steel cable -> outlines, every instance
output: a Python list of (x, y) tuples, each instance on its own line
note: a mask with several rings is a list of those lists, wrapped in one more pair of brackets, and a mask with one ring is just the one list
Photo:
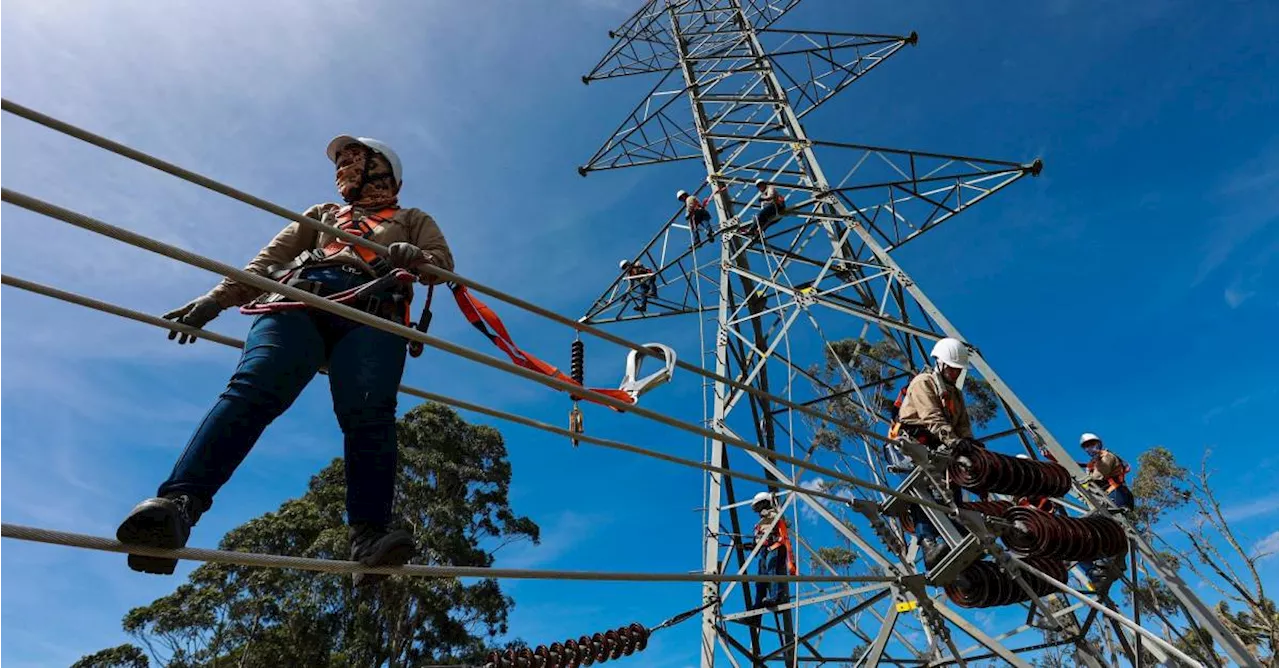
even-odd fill
[(645, 573), (545, 570), (454, 566), (433, 566), (413, 564), (397, 567), (366, 567), (356, 562), (196, 548), (164, 549), (125, 544), (108, 538), (0, 522), (0, 537), (12, 539), (103, 551), (270, 568), (286, 568), (340, 574), (365, 573), (437, 578), (471, 577), (480, 578), (639, 582), (891, 582), (897, 578), (872, 576), (803, 576), (714, 574), (694, 573)]
[[(654, 458), (676, 464), (766, 485), (770, 485), (839, 503), (848, 503), (848, 498), (779, 481), (664, 453), (629, 444), (571, 431), (554, 425), (402, 384), (398, 389), (401, 393), (548, 432), (560, 436), (570, 437), (607, 448)], [(6, 285), (51, 298), (168, 330), (186, 333), (241, 350), (244, 344), (240, 340), (203, 329), (198, 329), (105, 302), (5, 274), (0, 274), (0, 284)]]
[[(421, 343), (487, 366), (508, 372), (561, 391), (582, 396), (589, 396), (598, 403), (638, 415), (696, 435), (710, 437), (730, 445), (771, 459), (791, 463), (811, 472), (898, 497), (914, 498), (892, 489), (753, 444), (739, 438), (694, 425), (642, 407), (622, 402), (603, 394), (495, 358), (351, 307), (318, 297), (313, 294), (225, 264), (200, 255), (6, 188), (0, 188), (0, 200), (157, 254), (210, 271), (267, 292), (275, 292), (318, 309)], [(946, 510), (946, 506), (916, 499), (917, 503)]]
[[(212, 179), (3, 98), (0, 98), (0, 109), (50, 129), (64, 134), (270, 213), (385, 256), (387, 247), (308, 217)], [(644, 346), (590, 325), (569, 318), (450, 271), (427, 265), (424, 271), (444, 281), (462, 285), (558, 323), (643, 354), (652, 354)], [(753, 386), (678, 359), (675, 365), (688, 371), (848, 430), (884, 442), (890, 441), (885, 435), (839, 419), (813, 408), (767, 392)]]

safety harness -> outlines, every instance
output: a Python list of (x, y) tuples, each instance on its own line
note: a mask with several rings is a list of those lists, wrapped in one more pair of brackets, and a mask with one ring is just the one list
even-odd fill
[[(905, 424), (900, 421), (900, 411), (910, 385), (902, 387), (893, 405), (893, 410), (891, 418), (891, 426), (887, 437), (892, 440), (905, 435), (923, 445), (937, 445), (938, 438), (926, 429), (918, 426)], [(960, 408), (956, 404), (955, 396), (943, 387), (940, 393), (942, 400), (944, 415), (950, 423)]]
[[(306, 251), (287, 264), (270, 267), (267, 276), (282, 283), (319, 295), (323, 283), (298, 278), (302, 269), (328, 261), (350, 247), (377, 278), (359, 286), (324, 297), (338, 303), (356, 305), (374, 313), (388, 294), (391, 301), (402, 302), (402, 323), (426, 334), (432, 318), (431, 308), (434, 294), (434, 284), (429, 284), (422, 312), (416, 324), (409, 321), (409, 305), (413, 297), (412, 285), (417, 276), (398, 268), (384, 273), (378, 270), (387, 264), (376, 252), (337, 238), (320, 249)], [(449, 286), (462, 315), (518, 366), (606, 396), (627, 404), (635, 404), (639, 396), (671, 379), (676, 362), (675, 350), (660, 343), (644, 344), (651, 355), (663, 357), (662, 369), (643, 377), (638, 376), (643, 359), (634, 350), (628, 355), (625, 375), (620, 388), (586, 388), (581, 381), (566, 375), (550, 364), (523, 350), (516, 344), (502, 321), (492, 309), (477, 298), (463, 285), (450, 282)], [(341, 208), (337, 214), (340, 229), (366, 239), (393, 217), (397, 209), (387, 208), (358, 220), (354, 219), (351, 206)], [(271, 293), (241, 308), (242, 313), (253, 315), (308, 308), (306, 303), (289, 300), (279, 293)], [(416, 358), (423, 352), (423, 343), (410, 341), (409, 353)], [(597, 398), (572, 395), (575, 402), (581, 399), (607, 406)], [(581, 416), (577, 417), (574, 431), (581, 433)], [(609, 406), (620, 413), (624, 410)]]
[[(774, 527), (773, 533), (764, 537), (757, 536), (757, 540), (763, 541), (765, 550), (771, 551), (780, 548), (785, 551), (788, 574), (793, 575), (798, 574), (792, 553), (788, 527), (785, 517), (779, 517)], [(758, 532), (763, 533), (763, 529), (771, 522), (771, 518), (762, 517), (755, 528)]]
[[(1102, 480), (1107, 484), (1106, 491), (1108, 494), (1121, 487), (1126, 485), (1125, 476), (1131, 471), (1130, 467), (1125, 460), (1114, 453), (1110, 453), (1119, 461), (1118, 472)], [(1095, 471), (1097, 462), (1103, 451), (1108, 452), (1104, 450), (1099, 452), (1099, 455), (1092, 458), (1085, 468), (1091, 473)]]
[[(306, 250), (287, 263), (270, 267), (267, 276), (286, 285), (321, 296), (326, 286), (321, 282), (300, 278), (302, 270), (329, 262), (345, 250), (351, 249), (364, 266), (358, 269), (343, 264), (341, 269), (373, 275), (374, 279), (356, 287), (326, 296), (329, 300), (380, 315), (389, 304), (397, 313), (400, 323), (426, 333), (432, 320), (431, 306), (435, 285), (429, 285), (421, 314), (416, 324), (410, 320), (410, 307), (416, 275), (401, 269), (389, 269), (387, 262), (374, 251), (336, 237), (322, 248)], [(335, 215), (340, 230), (367, 240), (395, 216), (398, 207), (387, 207), (356, 220), (353, 207), (349, 204), (339, 209)], [(307, 308), (307, 304), (290, 300), (277, 293), (270, 293), (240, 308), (245, 315), (255, 315)], [(423, 343), (410, 341), (407, 348), (411, 356), (418, 357), (423, 351)]]

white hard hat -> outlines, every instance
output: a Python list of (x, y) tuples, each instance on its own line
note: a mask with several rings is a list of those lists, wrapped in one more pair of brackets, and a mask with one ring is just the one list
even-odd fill
[(337, 153), (343, 148), (354, 143), (361, 144), (382, 155), (389, 162), (397, 185), (402, 184), (402, 167), (398, 155), (387, 144), (375, 139), (364, 137), (357, 137), (346, 135), (340, 135), (331, 140), (326, 150), (326, 154), (331, 161), (336, 161)]
[(624, 269), (629, 265), (628, 261), (624, 259), (619, 261), (619, 267), (620, 269)]
[(935, 358), (942, 364), (953, 368), (968, 369), (968, 350), (959, 340), (948, 337), (939, 340), (932, 349), (930, 355)]
[(762, 185), (766, 185), (767, 181), (763, 179), (756, 179), (754, 183), (755, 186), (758, 187)]
[(676, 198), (681, 201), (682, 201), (689, 196), (687, 192), (683, 190), (678, 190), (676, 194)]
[(1084, 446), (1088, 443), (1092, 441), (1096, 441), (1101, 443), (1101, 439), (1097, 434), (1091, 433), (1086, 432), (1081, 435), (1080, 440), (1080, 446)]
[(773, 503), (773, 497), (771, 493), (766, 491), (762, 491), (754, 495), (750, 506), (754, 509), (763, 502), (767, 502), (771, 504)]

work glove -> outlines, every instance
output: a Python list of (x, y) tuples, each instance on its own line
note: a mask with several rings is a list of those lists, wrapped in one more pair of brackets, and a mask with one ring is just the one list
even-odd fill
[(420, 281), (424, 283), (430, 282), (436, 279), (428, 275), (421, 274), (418, 270), (422, 265), (431, 263), (430, 258), (422, 249), (408, 242), (394, 242), (388, 248), (388, 260), (392, 267), (418, 273)]
[(407, 242), (396, 242), (389, 245), (388, 259), (392, 267), (408, 270), (413, 270), (426, 261), (425, 253), (418, 247)]
[[(162, 318), (175, 321), (181, 324), (196, 328), (202, 328), (209, 322), (218, 316), (223, 309), (215, 300), (207, 296), (202, 296), (179, 308), (163, 314)], [(173, 340), (177, 338), (179, 344), (194, 343), (197, 337), (187, 333), (170, 330), (168, 339)]]

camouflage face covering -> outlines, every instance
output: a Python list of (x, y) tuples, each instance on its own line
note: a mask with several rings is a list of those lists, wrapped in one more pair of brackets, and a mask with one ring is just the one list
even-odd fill
[(360, 144), (351, 144), (338, 151), (335, 162), (336, 168), (336, 186), (344, 201), (350, 204), (367, 208), (383, 208), (396, 205), (398, 190), (390, 164), (384, 157)]

